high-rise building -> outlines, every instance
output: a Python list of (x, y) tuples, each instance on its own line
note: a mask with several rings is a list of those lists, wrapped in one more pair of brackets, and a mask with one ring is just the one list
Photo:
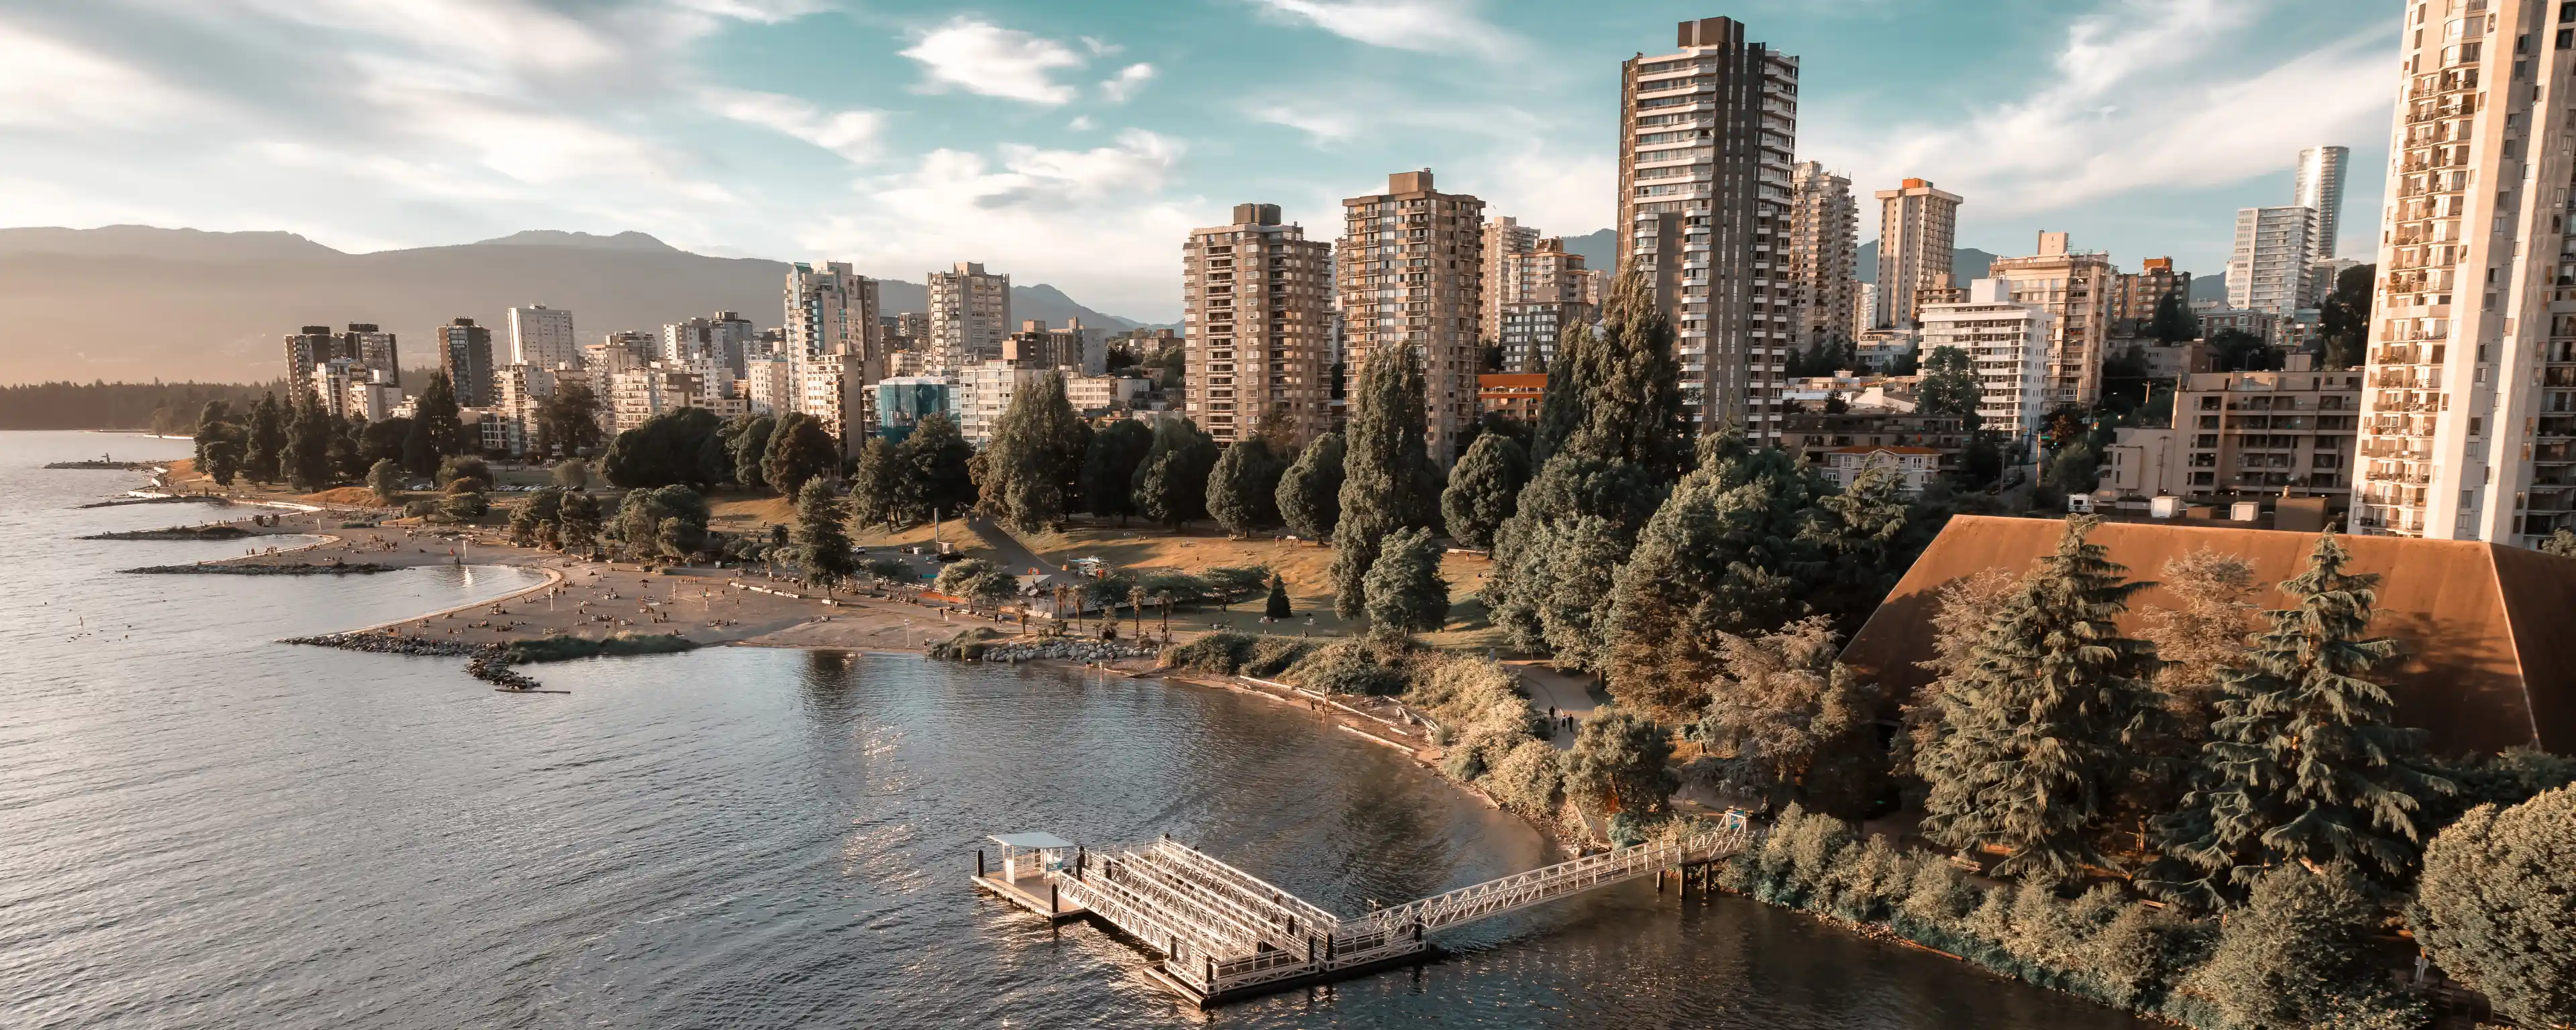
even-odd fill
[(1244, 203), (1233, 207), (1231, 224), (1194, 229), (1183, 244), (1184, 412), (1221, 444), (1250, 439), (1275, 411), (1298, 446), (1326, 430), (1329, 367), (1327, 329), (1333, 302), (1330, 242), (1307, 239), (1301, 224), (1281, 224), (1278, 205)]
[[(1481, 330), (1487, 341), (1500, 346), (1504, 369), (1525, 372), (1537, 371), (1553, 361), (1564, 332), (1597, 320), (1597, 280), (1585, 266), (1584, 256), (1567, 251), (1561, 236), (1531, 240), (1522, 251), (1499, 257), (1486, 252), (1484, 265), (1489, 270), (1482, 286), (1487, 313)], [(1501, 235), (1488, 230), (1484, 243), (1491, 247)]]
[(1875, 330), (1881, 290), (1875, 282), (1863, 282), (1855, 284), (1856, 298), (1856, 308), (1852, 331), (1855, 339)]
[(2117, 277), (2106, 253), (2071, 251), (2067, 232), (2039, 232), (2037, 255), (1995, 260), (1987, 275), (2003, 284), (2012, 302), (2039, 306), (2052, 316), (2046, 369), (2047, 399), (2051, 405), (2091, 406), (2098, 401), (2111, 326), (2111, 314)]
[(1021, 367), (1000, 359), (977, 362), (952, 371), (957, 385), (953, 395), (960, 433), (968, 442), (981, 446), (990, 441), (999, 422), (1020, 389), (1033, 387), (1053, 370)]
[(2188, 313), (2192, 274), (2175, 269), (2172, 257), (2144, 258), (2140, 273), (2117, 276), (2112, 318), (2120, 320), (2131, 320), (2142, 324), (2153, 319), (2166, 297), (2173, 297)]
[(1963, 198), (1935, 188), (1929, 180), (1909, 177), (1896, 189), (1875, 192), (1883, 211), (1875, 277), (1880, 289), (1875, 325), (1882, 328), (1906, 328), (1915, 321), (1915, 292), (1934, 285), (1934, 277), (1952, 273), (1957, 211)]
[(1820, 162), (1804, 162), (1793, 167), (1787, 257), (1793, 311), (1792, 328), (1802, 349), (1852, 340), (1856, 312), (1857, 210), (1848, 178), (1828, 172)]
[(1522, 301), (1512, 288), (1513, 258), (1535, 250), (1542, 233), (1536, 226), (1522, 226), (1514, 216), (1492, 216), (1484, 223), (1482, 244), (1483, 276), (1480, 289), (1481, 307), (1480, 325), (1488, 343), (1494, 342), (1498, 331), (1502, 305)]
[(1020, 330), (1006, 339), (1002, 360), (1020, 367), (1045, 370), (1068, 369), (1068, 376), (1097, 375), (1105, 373), (1106, 350), (1105, 341), (1099, 329), (1082, 325), (1078, 319), (1069, 319), (1064, 327), (1049, 327), (1039, 320), (1024, 320)]
[(981, 263), (957, 262), (952, 271), (927, 273), (930, 363), (933, 368), (956, 368), (972, 362), (1001, 359), (1004, 341), (1012, 330), (1009, 275), (987, 273)]
[(2576, 297), (2576, 261), (2565, 258), (2564, 194), (2576, 168), (2561, 142), (2576, 128), (2576, 113), (2556, 95), (2576, 52), (2566, 45), (2557, 5), (2487, 4), (2481, 14), (2417, 4), (2407, 19), (2392, 136), (2394, 146), (2365, 373), (2358, 478), (2352, 524), (2354, 531), (2533, 545), (2560, 528), (2576, 529), (2576, 317), (2554, 313), (2557, 302)]
[(284, 353), (289, 400), (317, 392), (314, 376), (316, 367), (344, 355), (340, 352), (339, 339), (327, 325), (308, 325), (300, 328), (298, 332), (284, 335)]
[(1673, 330), (1688, 417), (1705, 433), (1736, 424), (1758, 443), (1777, 440), (1793, 332), (1788, 269), (1774, 255), (1786, 245), (1797, 115), (1798, 59), (1748, 40), (1743, 24), (1721, 17), (1679, 23), (1675, 53), (1636, 56), (1623, 64), (1618, 213), (1622, 276), (1633, 268), (1644, 275)]
[(2237, 219), (2233, 255), (2228, 265), (2229, 304), (2232, 308), (2268, 311), (2286, 317), (2300, 308), (2312, 306), (2314, 280), (2312, 251), (2315, 244), (2317, 213), (2309, 207), (2291, 206), (2241, 209)]
[(364, 323), (350, 323), (342, 336), (338, 355), (355, 359), (363, 368), (384, 374), (384, 381), (399, 384), (401, 367), (396, 334), (380, 330), (379, 325)]
[(1918, 312), (1923, 355), (1944, 347), (1956, 347), (1970, 358), (1982, 390), (1978, 410), (1984, 428), (1995, 430), (2025, 444), (2037, 430), (2048, 406), (2047, 369), (2052, 359), (2052, 316), (2042, 305), (2013, 301), (2008, 284), (1993, 278), (1972, 282), (1968, 303), (1929, 305)]
[(1478, 416), (1477, 375), (1480, 369), (1483, 202), (1474, 196), (1437, 192), (1431, 170), (1391, 174), (1386, 193), (1344, 199), (1345, 228), (1335, 253), (1341, 314), (1345, 320), (1346, 381), (1354, 391), (1367, 356), (1380, 347), (1408, 347), (1421, 359), (1425, 378), (1428, 453), (1433, 461), (1448, 468)]
[(472, 318), (459, 317), (436, 330), (440, 368), (448, 377), (458, 404), (464, 407), (487, 407), (495, 403), (493, 351), (490, 328), (477, 325)]
[(857, 274), (843, 262), (798, 263), (785, 275), (783, 352), (794, 363), (795, 409), (821, 421), (841, 444), (845, 457), (857, 455), (873, 425), (867, 408), (873, 403), (873, 382), (884, 375), (878, 315), (880, 286), (877, 281)]
[(2301, 151), (2295, 176), (2293, 205), (2311, 208), (2316, 214), (2310, 260), (2320, 262), (2337, 257), (2336, 244), (2349, 148), (2341, 146), (2319, 146)]
[(577, 363), (582, 360), (581, 348), (574, 335), (572, 312), (537, 305), (509, 308), (510, 355), (508, 363), (533, 365), (541, 368), (552, 369), (567, 363)]

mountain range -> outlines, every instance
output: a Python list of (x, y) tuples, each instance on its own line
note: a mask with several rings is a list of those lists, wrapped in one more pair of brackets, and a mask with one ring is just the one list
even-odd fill
[[(286, 232), (216, 232), (123, 225), (92, 229), (0, 228), (0, 384), (60, 380), (261, 382), (281, 375), (281, 337), (306, 324), (374, 323), (400, 335), (407, 366), (431, 363), (430, 330), (459, 316), (502, 328), (510, 306), (539, 304), (574, 311), (576, 332), (584, 340), (617, 330), (655, 330), (665, 322), (735, 310), (766, 328), (780, 324), (785, 262), (692, 254), (637, 231), (604, 236), (541, 229), (468, 244), (350, 254)], [(1087, 308), (1050, 285), (1036, 284), (1012, 288), (1012, 316), (1060, 324), (1069, 317), (1118, 332), (1146, 324)], [(882, 313), (927, 310), (923, 283), (880, 279)]]

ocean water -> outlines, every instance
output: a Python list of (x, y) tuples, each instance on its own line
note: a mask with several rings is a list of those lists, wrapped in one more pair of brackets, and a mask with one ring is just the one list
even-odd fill
[(1551, 860), (1537, 834), (1379, 748), (1271, 703), (1234, 694), (1050, 669), (953, 666), (908, 657), (739, 647), (541, 666), (538, 676), (567, 695), (501, 695), (462, 674), (462, 662), (282, 646), (277, 638), (371, 624), (505, 593), (535, 580), (517, 569), (472, 566), (331, 579), (121, 576), (112, 569), (239, 554), (242, 544), (72, 541), (73, 535), (205, 520), (198, 506), (72, 507), (139, 484), (135, 473), (38, 470), (46, 460), (184, 455), (186, 442), (69, 433), (0, 433), (0, 868), (0, 1027), (221, 1027), (1324, 1026), (2128, 1028), (2143, 1022), (1735, 898), (1679, 903), (1634, 883), (1444, 935), (1449, 957), (1426, 966), (1198, 1013), (1146, 984), (1144, 956), (1088, 924), (1049, 927), (970, 888), (974, 850), (985, 833), (1042, 829), (1100, 845), (1172, 834), (1345, 913), (1478, 881)]

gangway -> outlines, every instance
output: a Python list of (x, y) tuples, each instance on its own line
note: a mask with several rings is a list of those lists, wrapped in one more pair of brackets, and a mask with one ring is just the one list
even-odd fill
[(1687, 837), (1609, 850), (1347, 918), (1338, 916), (1230, 864), (1166, 837), (1135, 847), (1096, 852), (1049, 834), (1010, 834), (993, 838), (1006, 852), (1002, 876), (987, 876), (983, 851), (977, 855), (978, 885), (1054, 920), (1081, 914), (1105, 922), (1160, 957), (1150, 971), (1159, 982), (1204, 1007), (1271, 991), (1352, 976), (1425, 958), (1432, 947), (1426, 935), (1619, 882), (1723, 859), (1756, 844), (1759, 835), (1742, 812), (1729, 812), (1716, 827)]

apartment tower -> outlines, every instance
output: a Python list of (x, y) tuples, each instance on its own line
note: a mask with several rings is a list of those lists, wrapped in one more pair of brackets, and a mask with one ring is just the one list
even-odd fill
[(1355, 390), (1360, 369), (1375, 348), (1394, 346), (1409, 347), (1420, 357), (1425, 375), (1428, 453), (1442, 468), (1450, 467), (1478, 414), (1478, 373), (1480, 369), (1483, 201), (1471, 196), (1437, 192), (1430, 169), (1391, 174), (1386, 193), (1345, 199), (1345, 229), (1336, 253), (1340, 312), (1345, 321), (1343, 345), (1349, 387)]
[(1584, 256), (1566, 250), (1562, 236), (1537, 239), (1524, 251), (1507, 255), (1499, 263), (1489, 251), (1486, 266), (1500, 271), (1488, 276), (1483, 286), (1490, 314), (1482, 329), (1487, 339), (1500, 346), (1503, 370), (1526, 373), (1541, 371), (1554, 361), (1564, 336), (1597, 320), (1598, 275), (1586, 268)]
[(1621, 275), (1634, 268), (1646, 276), (1673, 330), (1686, 406), (1703, 433), (1737, 424), (1757, 443), (1778, 439), (1788, 356), (1794, 336), (1788, 269), (1774, 255), (1788, 243), (1799, 60), (1747, 39), (1743, 24), (1721, 17), (1678, 23), (1676, 52), (1636, 56), (1622, 64), (1618, 215)]
[(574, 335), (572, 312), (537, 305), (510, 308), (508, 312), (508, 328), (510, 336), (510, 364), (524, 364), (550, 369), (566, 364), (578, 365), (582, 359), (581, 348)]
[(2099, 398), (2114, 301), (2118, 288), (2117, 275), (2105, 253), (2071, 251), (2067, 232), (2039, 232), (2036, 256), (1995, 259), (1987, 275), (2002, 284), (2010, 302), (2037, 306), (2051, 315), (2049, 351), (2046, 362), (2046, 399), (2049, 405), (2091, 407)]
[(1514, 216), (1495, 216), (1484, 222), (1482, 248), (1483, 259), (1480, 327), (1488, 344), (1496, 342), (1501, 320), (1501, 306), (1517, 298), (1510, 282), (1513, 273), (1512, 258), (1535, 250), (1542, 233), (1537, 227), (1521, 225)]
[(2259, 310), (2286, 317), (2311, 304), (2313, 253), (2316, 245), (2318, 213), (2309, 207), (2291, 206), (2240, 209), (2237, 221), (2233, 252), (2228, 267), (2229, 306), (2239, 310)]
[(878, 314), (879, 282), (854, 273), (851, 265), (841, 262), (797, 263), (786, 273), (784, 285), (785, 332), (782, 348), (793, 367), (792, 408), (817, 419), (837, 438), (846, 456), (855, 456), (869, 431), (868, 405), (875, 379), (883, 377)]
[(1820, 162), (1804, 162), (1793, 167), (1787, 258), (1793, 309), (1792, 324), (1798, 346), (1811, 350), (1828, 342), (1837, 346), (1853, 339), (1856, 299), (1857, 212), (1849, 178), (1828, 172)]
[(1330, 381), (1329, 330), (1332, 302), (1331, 243), (1306, 239), (1302, 225), (1282, 224), (1278, 204), (1235, 204), (1230, 224), (1194, 229), (1185, 240), (1183, 254), (1184, 412), (1221, 444), (1249, 440), (1274, 416), (1298, 446), (1327, 430)]
[(1957, 211), (1963, 198), (1935, 188), (1928, 179), (1911, 178), (1903, 180), (1898, 189), (1875, 192), (1882, 206), (1881, 233), (1877, 255), (1876, 282), (1880, 288), (1875, 323), (1878, 328), (1909, 328), (1918, 321), (1916, 291), (1935, 286), (1935, 277), (1952, 273)]
[(494, 406), (496, 399), (491, 329), (476, 324), (472, 318), (459, 317), (436, 330), (440, 367), (449, 379), (457, 402), (462, 407), (481, 408)]
[(2321, 146), (2303, 150), (2300, 154), (2294, 181), (2294, 205), (2309, 208), (2316, 213), (2310, 259), (2316, 263), (2336, 258), (2336, 236), (2339, 230), (2339, 216), (2344, 194), (2345, 167), (2349, 157), (2349, 148), (2341, 146)]
[(1001, 359), (1005, 341), (1016, 325), (1011, 319), (1010, 282), (1008, 274), (988, 274), (981, 263), (957, 262), (949, 272), (928, 272), (929, 366), (935, 369), (954, 369), (974, 362)]
[(2571, 28), (2556, 22), (2561, 4), (2410, 4), (2404, 8), (2401, 73), (2391, 139), (2393, 156), (2364, 382), (2353, 531), (2532, 545), (2576, 524), (2576, 315), (2556, 314), (2560, 301), (2576, 301), (2576, 259), (2568, 259), (2564, 203), (2576, 164), (2560, 143), (2576, 128), (2576, 112), (2554, 95), (2571, 74)]

